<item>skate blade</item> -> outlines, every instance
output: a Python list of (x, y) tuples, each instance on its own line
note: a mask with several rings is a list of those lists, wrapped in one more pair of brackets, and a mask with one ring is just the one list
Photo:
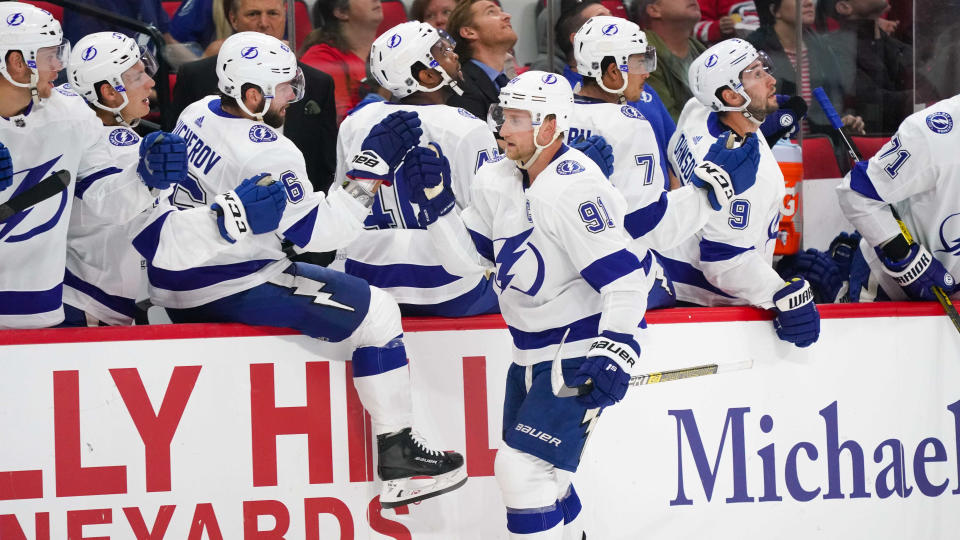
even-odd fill
[(457, 469), (436, 477), (422, 476), (386, 481), (383, 486), (380, 497), (381, 508), (388, 509), (415, 503), (453, 491), (464, 485), (468, 479), (465, 464)]

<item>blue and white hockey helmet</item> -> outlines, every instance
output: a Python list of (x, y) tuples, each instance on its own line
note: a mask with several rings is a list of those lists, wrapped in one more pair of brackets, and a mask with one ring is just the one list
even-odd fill
[[(30, 88), (35, 106), (40, 102), (37, 89), (38, 71), (59, 71), (66, 66), (70, 51), (70, 43), (64, 40), (60, 23), (48, 12), (30, 4), (18, 2), (0, 2), (0, 74), (16, 87)], [(31, 71), (31, 80), (28, 84), (15, 81), (9, 72), (6, 62), (7, 54), (11, 51), (19, 51), (23, 56), (24, 60)]]
[[(70, 84), (89, 104), (106, 111), (112, 112), (119, 123), (126, 124), (119, 112), (129, 103), (125, 88), (132, 82), (124, 78), (125, 73), (142, 61), (145, 75), (151, 77), (157, 72), (157, 61), (149, 52), (142, 50), (135, 40), (123, 34), (114, 32), (100, 32), (88, 35), (79, 40), (71, 53), (67, 71)], [(123, 102), (119, 107), (111, 108), (99, 101), (96, 88), (104, 80), (122, 95)]]
[(611, 93), (620, 94), (626, 89), (628, 82), (625, 76), (621, 89), (607, 89), (602, 80), (602, 65), (605, 58), (612, 57), (621, 71), (625, 73), (650, 73), (656, 69), (656, 49), (649, 47), (645, 34), (635, 23), (619, 17), (607, 16), (594, 16), (587, 20), (575, 34), (573, 48), (578, 73), (585, 77), (593, 77), (604, 90)]
[[(416, 21), (408, 21), (395, 26), (381, 35), (373, 42), (369, 59), (371, 72), (379, 85), (387, 89), (395, 96), (402, 98), (417, 92), (432, 92), (448, 85), (457, 95), (463, 95), (458, 83), (437, 61), (437, 56), (444, 54), (454, 54), (455, 40), (443, 31), (439, 31), (429, 24)], [(418, 64), (436, 70), (442, 78), (442, 83), (432, 88), (424, 87), (413, 75), (413, 68)]]
[[(217, 58), (216, 71), (218, 78), (218, 88), (225, 94), (235, 99), (243, 111), (261, 121), (264, 114), (269, 108), (278, 88), (288, 82), (295, 95), (290, 103), (300, 100), (304, 93), (304, 79), (295, 55), (289, 47), (277, 38), (258, 32), (239, 32), (226, 39), (221, 47)], [(243, 100), (242, 89), (245, 84), (251, 84), (257, 86), (263, 94), (265, 102), (261, 111), (255, 112), (248, 110)]]
[[(733, 38), (721, 42), (707, 49), (693, 61), (688, 71), (688, 81), (693, 94), (701, 103), (715, 111), (745, 111), (751, 100), (744, 88), (743, 74), (756, 60), (760, 60), (760, 71), (771, 73), (771, 61), (765, 53), (756, 50), (754, 46), (745, 40)], [(745, 104), (736, 107), (725, 104), (717, 95), (719, 89), (728, 88), (745, 98)]]

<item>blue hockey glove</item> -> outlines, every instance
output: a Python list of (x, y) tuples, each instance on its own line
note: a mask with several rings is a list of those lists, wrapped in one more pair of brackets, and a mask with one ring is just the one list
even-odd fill
[(861, 239), (860, 233), (856, 231), (852, 233), (842, 232), (832, 240), (828, 248), (828, 252), (831, 257), (837, 264), (841, 274), (845, 276), (849, 274), (855, 255), (858, 252)]
[(429, 143), (427, 147), (416, 147), (408, 155), (404, 163), (403, 172), (403, 179), (407, 184), (411, 193), (410, 199), (419, 206), (418, 221), (422, 227), (426, 227), (453, 209), (456, 201), (451, 185), (451, 175), (449, 161), (444, 155), (440, 147), (435, 143)]
[(794, 134), (801, 120), (806, 117), (808, 106), (801, 96), (776, 95), (776, 99), (779, 106), (778, 110), (768, 116), (760, 126), (760, 130), (771, 147), (784, 137), (788, 137)]
[(8, 148), (0, 141), (0, 191), (4, 190), (12, 185), (13, 167), (11, 156)]
[(598, 408), (612, 405), (623, 399), (630, 383), (630, 373), (634, 368), (640, 353), (640, 346), (631, 335), (605, 331), (591, 344), (585, 360), (581, 363), (572, 380), (574, 387), (592, 382), (592, 390), (576, 398), (580, 405), (590, 408)]
[(356, 180), (378, 180), (389, 186), (393, 180), (393, 174), (409, 150), (418, 145), (422, 133), (421, 122), (416, 112), (410, 111), (396, 111), (386, 117), (373, 127), (363, 142), (360, 151), (351, 158), (350, 167), (346, 174), (348, 178)]
[(708, 199), (712, 208), (718, 211), (729, 206), (731, 200), (751, 187), (755, 182), (760, 159), (758, 138), (752, 134), (747, 134), (742, 144), (737, 147), (737, 137), (728, 131), (721, 134), (708, 150), (702, 162), (694, 169), (694, 173), (691, 177), (691, 183), (696, 187), (707, 190)]
[(150, 188), (162, 190), (169, 188), (172, 184), (177, 183), (186, 178), (187, 172), (186, 146), (184, 140), (179, 136), (171, 133), (159, 132), (152, 132), (145, 136), (141, 141), (139, 148), (140, 161), (137, 170), (144, 183)]
[(599, 166), (604, 175), (608, 178), (614, 173), (614, 155), (611, 147), (601, 135), (591, 135), (590, 137), (578, 141), (571, 146), (582, 152)]
[(891, 276), (912, 300), (931, 301), (937, 301), (936, 297), (932, 290), (933, 287), (940, 287), (948, 296), (956, 291), (956, 282), (954, 278), (937, 259), (932, 256), (927, 249), (916, 243), (909, 245), (909, 251), (905, 257), (899, 260), (892, 260), (886, 256), (881, 248), (875, 248), (887, 274)]
[(814, 294), (815, 303), (832, 303), (836, 301), (837, 296), (846, 278), (846, 274), (829, 254), (811, 248), (796, 255), (789, 255), (782, 258), (776, 265), (776, 270), (784, 279), (788, 279), (792, 276), (800, 276), (810, 284)]
[(794, 277), (787, 281), (784, 287), (775, 293), (773, 299), (777, 315), (773, 322), (778, 337), (782, 340), (790, 342), (799, 347), (807, 347), (818, 340), (820, 329), (820, 316), (814, 302), (813, 293), (808, 283), (800, 277)]
[(282, 184), (274, 181), (270, 175), (264, 173), (244, 180), (235, 190), (217, 196), (210, 208), (216, 213), (217, 223), (221, 236), (230, 243), (234, 243), (250, 233), (259, 234), (275, 231), (278, 226), (287, 202), (286, 194)]

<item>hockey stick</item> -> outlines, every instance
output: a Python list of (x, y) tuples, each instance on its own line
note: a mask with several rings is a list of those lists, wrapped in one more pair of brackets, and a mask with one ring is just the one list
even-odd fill
[(0, 223), (4, 222), (14, 215), (62, 192), (69, 184), (71, 180), (70, 173), (64, 169), (52, 174), (35, 185), (0, 205)]
[[(839, 132), (849, 155), (855, 162), (863, 161), (861, 152), (843, 130), (842, 121), (822, 87), (819, 87), (813, 90), (813, 94), (824, 111), (833, 127)], [(960, 315), (950, 299), (942, 288), (934, 286), (932, 291), (943, 308), (958, 332), (960, 332)], [(913, 237), (899, 214), (893, 205), (888, 205), (908, 244), (913, 243)]]
[[(708, 364), (631, 376), (629, 385), (638, 386), (679, 380), (720, 373), (750, 369), (753, 365), (753, 359), (748, 359), (743, 361), (724, 364)], [(561, 350), (569, 332), (568, 328), (565, 332), (551, 365), (551, 384), (554, 395), (559, 398), (573, 397), (589, 393), (593, 385), (592, 381), (588, 380), (585, 384), (574, 387), (566, 385), (562, 373), (562, 359)]]

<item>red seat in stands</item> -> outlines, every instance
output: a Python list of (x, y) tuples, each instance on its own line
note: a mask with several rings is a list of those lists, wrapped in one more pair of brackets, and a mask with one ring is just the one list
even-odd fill
[(172, 19), (179, 8), (182, 2), (180, 1), (163, 1), (162, 4), (163, 9), (167, 12), (168, 17)]
[(875, 155), (880, 149), (885, 144), (892, 138), (888, 136), (852, 136), (851, 139), (855, 146), (858, 148), (862, 155), (863, 159), (869, 159)]
[(383, 15), (383, 19), (377, 30), (378, 36), (391, 28), (408, 20), (405, 6), (401, 0), (384, 0), (381, 4)]
[(610, 11), (612, 16), (628, 19), (628, 13), (623, 1), (621, 0), (602, 0), (602, 5), (606, 7)]
[(52, 14), (62, 25), (63, 22), (63, 14), (64, 10), (62, 6), (48, 2), (28, 0), (24, 0), (24, 3), (28, 3), (45, 10)]
[(825, 135), (811, 135), (803, 139), (802, 151), (803, 161), (803, 179), (840, 178), (843, 176), (836, 158), (831, 140)]
[(313, 29), (308, 7), (303, 0), (296, 0), (294, 4), (295, 22), (295, 50), (299, 51), (306, 37)]

